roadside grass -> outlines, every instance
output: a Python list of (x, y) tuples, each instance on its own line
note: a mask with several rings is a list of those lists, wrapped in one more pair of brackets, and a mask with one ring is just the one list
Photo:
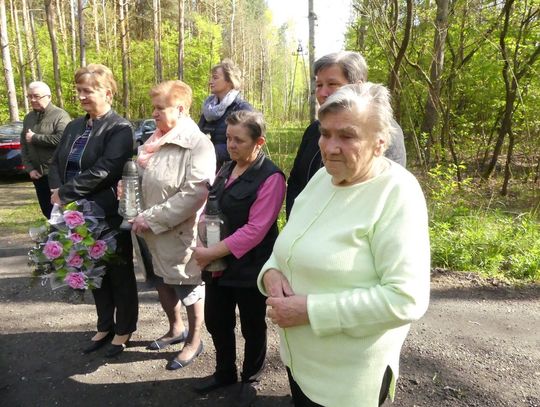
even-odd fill
[(503, 198), (498, 194), (499, 186), (468, 178), (458, 184), (455, 179), (455, 167), (451, 165), (446, 167), (439, 166), (431, 170), (422, 183), (426, 194), (430, 219), (430, 230), (432, 261), (432, 266), (459, 271), (476, 272), (486, 277), (493, 277), (510, 282), (540, 282), (540, 206), (538, 196), (540, 191), (536, 188), (514, 186), (517, 192), (514, 196)]
[(0, 207), (0, 223), (2, 226), (0, 230), (9, 232), (6, 234), (26, 234), (29, 228), (43, 221), (44, 217), (42, 216), (40, 208), (37, 202), (26, 204), (18, 205), (11, 207)]

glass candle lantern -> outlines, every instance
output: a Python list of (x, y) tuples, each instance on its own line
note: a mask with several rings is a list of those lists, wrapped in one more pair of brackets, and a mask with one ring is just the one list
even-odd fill
[(122, 177), (122, 186), (123, 192), (120, 199), (118, 212), (124, 219), (119, 228), (123, 230), (131, 230), (132, 225), (128, 222), (133, 219), (142, 211), (141, 206), (141, 193), (137, 168), (135, 162), (129, 159), (124, 166)]

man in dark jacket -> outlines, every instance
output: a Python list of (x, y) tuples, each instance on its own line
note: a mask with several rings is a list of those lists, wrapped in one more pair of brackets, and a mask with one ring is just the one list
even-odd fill
[(48, 179), (48, 169), (51, 159), (66, 126), (71, 120), (67, 112), (51, 103), (51, 92), (49, 86), (43, 82), (33, 82), (28, 86), (27, 97), (33, 110), (26, 115), (23, 122), (23, 129), (21, 135), (21, 152), (23, 163), (34, 185), (42, 213), (45, 217), (50, 218), (52, 207), (50, 200), (51, 194)]
[[(341, 87), (348, 84), (367, 82), (367, 65), (363, 57), (357, 52), (344, 51), (325, 55), (314, 62), (314, 72), (316, 76), (316, 96), (319, 106), (323, 104), (329, 96)], [(323, 165), (318, 144), (320, 136), (319, 123), (317, 119), (307, 127), (303, 136), (288, 181), (286, 200), (286, 215), (288, 219), (295, 199), (305, 187), (311, 178)], [(397, 122), (393, 121), (392, 143), (385, 152), (384, 156), (406, 167), (406, 155), (403, 132)]]

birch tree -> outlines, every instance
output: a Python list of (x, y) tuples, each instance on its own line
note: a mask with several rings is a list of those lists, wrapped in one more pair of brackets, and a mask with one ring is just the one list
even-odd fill
[(52, 0), (44, 0), (47, 24), (51, 46), (51, 50), (53, 59), (53, 69), (55, 85), (55, 90), (57, 101), (57, 105), (62, 108), (64, 107), (63, 97), (62, 93), (59, 60), (57, 43), (54, 19), (55, 12), (54, 7)]
[(26, 67), (24, 57), (22, 41), (20, 30), (19, 28), (18, 11), (14, 0), (10, 0), (11, 19), (14, 25), (14, 29), (16, 36), (17, 62), (19, 70), (19, 75), (21, 83), (21, 93), (24, 104), (25, 111), (28, 112), (29, 110), (28, 100), (25, 96), (27, 88), (26, 77)]
[(0, 46), (2, 50), (2, 59), (4, 70), (4, 77), (6, 85), (9, 111), (10, 121), (16, 121), (19, 119), (19, 115), (15, 84), (13, 74), (9, 45), (5, 0), (0, 0)]

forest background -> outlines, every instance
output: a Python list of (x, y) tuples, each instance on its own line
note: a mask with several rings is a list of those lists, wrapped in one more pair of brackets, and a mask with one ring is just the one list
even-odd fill
[[(540, 0), (353, 0), (347, 25), (345, 48), (362, 52), (369, 64), (369, 81), (384, 83), (392, 94), (395, 117), (405, 132), (409, 167), (421, 181), (429, 202), (433, 266), (457, 270), (478, 271), (493, 277), (523, 281), (540, 280), (540, 233), (538, 224), (540, 208)], [(148, 92), (153, 85), (163, 80), (181, 78), (193, 88), (194, 96), (192, 115), (197, 120), (203, 99), (208, 95), (209, 68), (227, 56), (243, 69), (245, 98), (264, 114), (269, 124), (268, 151), (272, 158), (288, 173), (304, 128), (309, 122), (310, 88), (308, 46), (300, 47), (288, 22), (278, 28), (272, 24), (272, 14), (264, 0), (0, 0), (0, 35), (4, 73), (0, 107), (0, 122), (19, 120), (28, 110), (25, 88), (31, 80), (44, 80), (52, 87), (54, 103), (65, 108), (74, 118), (81, 114), (74, 90), (73, 75), (78, 67), (95, 61), (111, 67), (120, 86), (113, 108), (132, 120), (152, 115)]]

